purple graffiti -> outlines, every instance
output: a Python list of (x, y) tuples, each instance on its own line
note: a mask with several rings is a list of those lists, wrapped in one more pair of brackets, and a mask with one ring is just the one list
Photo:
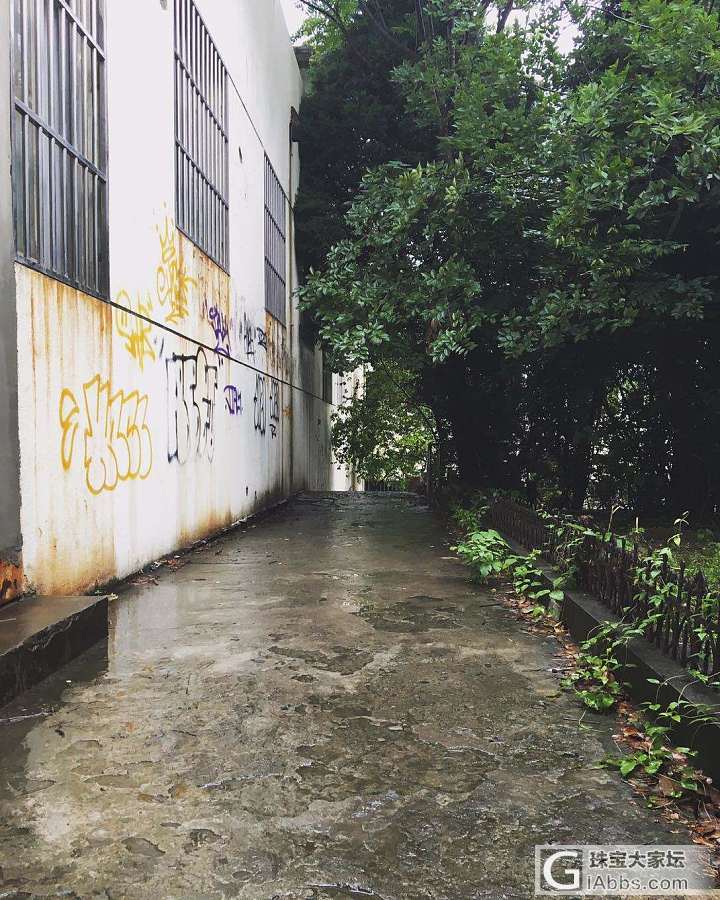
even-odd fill
[(233, 385), (227, 385), (224, 390), (225, 396), (226, 408), (231, 416), (237, 416), (241, 415), (243, 411), (242, 400), (242, 395), (240, 389)]
[(212, 326), (216, 341), (215, 351), (219, 354), (229, 358), (231, 349), (230, 344), (228, 320), (224, 313), (216, 307), (211, 307), (208, 314), (211, 326)]

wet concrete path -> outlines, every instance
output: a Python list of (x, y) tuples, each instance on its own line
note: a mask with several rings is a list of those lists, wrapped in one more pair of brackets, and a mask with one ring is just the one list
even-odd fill
[(127, 591), (112, 606), (110, 640), (0, 712), (0, 874), (3, 896), (142, 898), (313, 898), (374, 897), (392, 900), (532, 897), (532, 851), (536, 843), (685, 843), (636, 803), (616, 775), (592, 767), (611, 746), (612, 720), (594, 718), (588, 730), (578, 728), (579, 709), (551, 672), (556, 642), (530, 633), (493, 597), (468, 583), (466, 570), (449, 554), (444, 528), (415, 500), (380, 496), (311, 495), (246, 531), (234, 533), (189, 556), (189, 564)]

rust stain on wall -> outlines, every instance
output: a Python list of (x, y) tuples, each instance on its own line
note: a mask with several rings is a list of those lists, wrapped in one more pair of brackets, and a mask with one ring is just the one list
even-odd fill
[(285, 326), (266, 311), (265, 316), (265, 332), (267, 339), (267, 363), (269, 372), (275, 377), (283, 380), (289, 378), (289, 358), (286, 345), (286, 336), (287, 330)]
[[(272, 316), (250, 311), (232, 295), (230, 277), (166, 220), (159, 229), (160, 258), (155, 277), (136, 290), (116, 293), (124, 308), (120, 310), (21, 265), (16, 266), (22, 346), (30, 345), (20, 366), (24, 389), (21, 405), (21, 478), (23, 490), (26, 588), (56, 594), (88, 590), (140, 568), (153, 557), (225, 530), (236, 518), (274, 503), (284, 494), (282, 429), (292, 413), (285, 382), (290, 373), (286, 327)], [(230, 484), (239, 465), (253, 466), (251, 453), (246, 462), (237, 429), (244, 429), (258, 441), (262, 464), (243, 476), (244, 496), (240, 499), (216, 483)], [(171, 491), (171, 518), (164, 514), (163, 492)], [(258, 372), (241, 371), (233, 359), (245, 361)], [(135, 311), (148, 318), (136, 321)]]
[[(117, 571), (111, 507), (89, 504), (83, 471), (75, 473), (64, 467), (85, 450), (85, 426), (75, 429), (73, 421), (85, 405), (75, 389), (73, 398), (63, 389), (87, 382), (89, 372), (111, 373), (113, 365), (112, 340), (112, 307), (58, 281), (18, 264), (15, 271), (19, 305), (25, 309), (20, 338), (29, 351), (20, 364), (25, 389), (20, 398), (21, 484), (23, 495), (23, 534), (26, 586), (43, 594), (76, 593), (109, 580)], [(64, 433), (58, 409), (64, 414), (67, 428)]]
[(25, 591), (24, 576), (22, 566), (11, 562), (0, 559), (0, 605), (4, 604), (21, 596)]

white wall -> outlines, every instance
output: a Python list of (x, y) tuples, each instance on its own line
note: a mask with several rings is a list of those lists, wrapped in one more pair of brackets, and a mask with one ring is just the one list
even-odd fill
[(198, 7), (226, 65), (230, 80), (230, 274), (218, 268), (174, 227), (174, 123), (173, 4), (152, 0), (107, 0), (110, 261), (112, 306), (16, 264), (20, 399), (21, 515), (25, 577), (41, 593), (69, 593), (127, 575), (154, 559), (228, 525), (300, 488), (329, 488), (343, 482), (330, 460), (329, 406), (321, 401), (320, 355), (298, 348), (298, 312), (292, 311), (286, 329), (264, 312), (263, 152), (267, 153), (287, 192), (297, 186), (297, 165), (292, 173), (288, 132), (290, 109), (300, 105), (301, 81), (278, 0), (197, 0)]

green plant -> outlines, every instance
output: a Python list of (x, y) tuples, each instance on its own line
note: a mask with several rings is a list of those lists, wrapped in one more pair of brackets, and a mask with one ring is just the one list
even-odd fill
[(474, 531), (481, 531), (489, 510), (489, 505), (485, 502), (481, 500), (477, 500), (469, 507), (458, 503), (453, 505), (451, 509), (451, 517), (455, 524), (465, 533), (471, 533)]
[[(638, 769), (647, 775), (656, 775), (673, 760), (673, 751), (666, 743), (666, 736), (670, 730), (669, 726), (649, 725), (644, 728), (645, 742), (645, 747), (624, 755), (616, 757), (612, 756), (606, 757), (604, 761), (605, 765), (618, 768), (623, 777), (627, 777)], [(697, 784), (688, 780), (681, 785), (688, 790), (697, 790)], [(687, 748), (678, 748), (677, 752), (691, 753)]]
[(535, 606), (531, 613), (536, 617), (541, 617), (547, 614), (547, 605), (550, 601), (561, 602), (564, 598), (564, 592), (559, 587), (564, 581), (562, 576), (553, 580), (548, 588), (548, 577), (534, 564), (542, 552), (536, 548), (528, 556), (516, 555), (509, 556), (506, 560), (505, 568), (509, 571), (512, 577), (514, 590), (519, 594), (535, 602)]
[(422, 479), (426, 474), (429, 452), (435, 439), (435, 426), (431, 412), (410, 400), (415, 389), (412, 375), (398, 365), (382, 364), (375, 370), (367, 369), (362, 385), (350, 378), (344, 392), (345, 396), (333, 416), (332, 439), (334, 452), (338, 461), (354, 469), (358, 476), (372, 482), (390, 482), (406, 487), (412, 481)]
[(506, 567), (509, 549), (508, 544), (497, 531), (491, 529), (484, 531), (475, 531), (468, 534), (464, 541), (452, 548), (460, 557), (474, 569), (479, 579), (484, 580), (492, 575), (501, 573)]
[[(501, 15), (478, 15), (498, 5), (460, 0), (384, 0), (383, 4), (346, 0), (306, 0), (313, 13), (305, 32), (315, 49), (300, 128), (305, 158), (296, 211), (301, 267), (306, 274), (301, 299), (334, 371), (351, 371), (359, 362), (402, 367), (411, 386), (403, 403), (431, 411), (458, 478), (472, 484), (526, 485), (535, 495), (578, 509), (586, 499), (649, 513), (689, 507), (707, 518), (720, 502), (717, 466), (720, 438), (717, 279), (712, 265), (719, 219), (720, 21), (713, 4), (687, 0), (603, 3), (515, 2), (525, 14), (507, 17), (514, 3), (501, 3)], [(569, 58), (557, 51), (556, 32), (569, 14), (577, 26), (577, 46)], [(418, 450), (424, 436), (415, 432), (393, 448), (404, 458)]]
[(567, 686), (572, 687), (576, 695), (587, 708), (599, 712), (604, 712), (614, 707), (623, 688), (614, 673), (620, 668), (620, 663), (615, 655), (615, 645), (613, 641), (603, 646), (596, 638), (583, 643), (574, 671), (563, 683)]
[[(622, 755), (605, 757), (604, 764), (618, 769), (624, 778), (639, 773), (650, 778), (659, 778), (662, 796), (678, 799), (688, 794), (702, 793), (704, 778), (687, 761), (697, 754), (688, 747), (672, 746), (669, 736), (674, 725), (681, 720), (680, 710), (689, 704), (681, 699), (663, 706), (657, 703), (642, 704), (644, 712), (652, 717), (652, 721), (633, 727), (623, 729), (624, 737), (630, 742), (631, 751)], [(655, 679), (647, 679), (651, 683), (660, 684)], [(700, 718), (708, 718), (707, 714), (702, 713)], [(714, 717), (715, 725), (718, 718)]]
[(551, 536), (555, 562), (561, 570), (565, 585), (570, 582), (576, 577), (578, 565), (578, 559), (588, 537), (603, 540), (606, 536), (575, 520), (567, 514), (554, 514), (541, 509), (537, 511)]

